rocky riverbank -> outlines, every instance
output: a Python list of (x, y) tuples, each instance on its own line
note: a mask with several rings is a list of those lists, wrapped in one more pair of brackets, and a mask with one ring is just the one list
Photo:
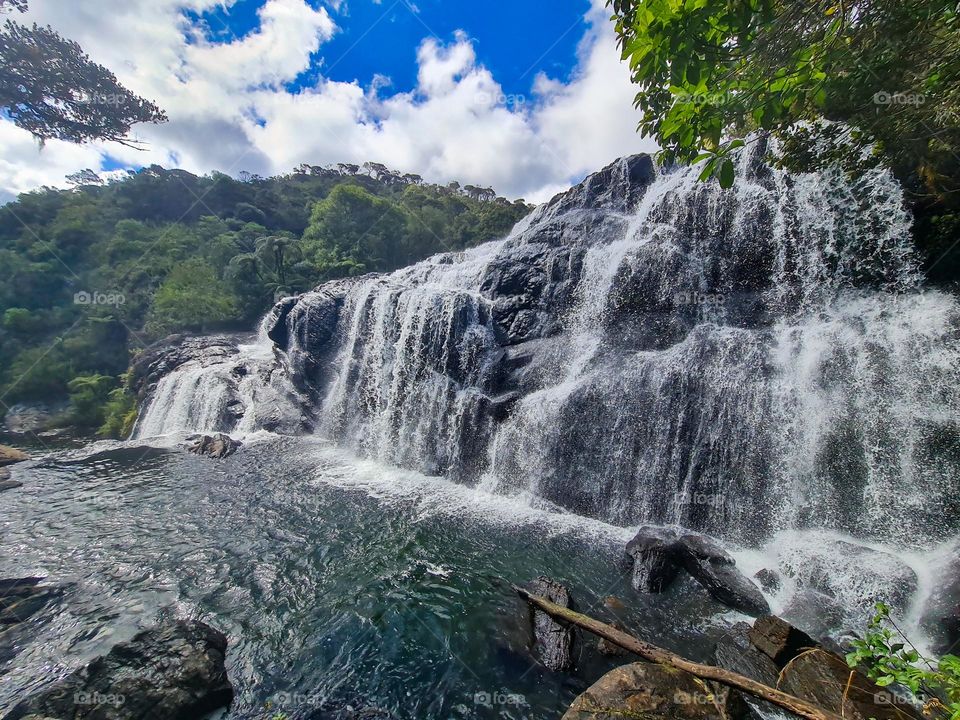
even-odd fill
[[(225, 670), (226, 636), (205, 624), (197, 621), (171, 621), (141, 632), (128, 642), (118, 644), (107, 653), (19, 702), (3, 716), (3, 720), (142, 720), (150, 718), (169, 720), (193, 720), (219, 708), (228, 707), (233, 697), (233, 691)], [(57, 594), (58, 589), (42, 585), (39, 577), (0, 581), (0, 653), (6, 646), (6, 637)]]

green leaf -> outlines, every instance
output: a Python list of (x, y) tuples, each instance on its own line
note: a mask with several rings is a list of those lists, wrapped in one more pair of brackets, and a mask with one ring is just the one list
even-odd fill
[(699, 181), (703, 182), (713, 176), (716, 162), (716, 158), (714, 157), (707, 161), (699, 177)]
[(728, 158), (721, 164), (719, 175), (719, 181), (721, 188), (728, 189), (733, 186), (735, 179), (735, 168), (732, 160)]

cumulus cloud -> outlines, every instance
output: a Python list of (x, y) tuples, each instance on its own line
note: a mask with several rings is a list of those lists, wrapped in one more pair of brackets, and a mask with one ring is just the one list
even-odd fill
[(413, 91), (390, 94), (388, 81), (379, 77), (372, 88), (320, 78), (315, 85), (292, 93), (285, 87), (313, 65), (338, 27), (324, 8), (315, 9), (303, 0), (266, 0), (259, 12), (259, 27), (244, 37), (211, 43), (183, 11), (201, 12), (221, 4), (216, 0), (102, 0), (94, 5), (66, 0), (49, 0), (31, 11), (30, 20), (49, 24), (80, 43), (95, 60), (109, 66), (129, 88), (165, 107), (171, 122), (160, 126), (138, 126), (137, 134), (150, 148), (144, 153), (120, 146), (49, 144), (40, 152), (28, 134), (0, 120), (0, 201), (42, 184), (62, 184), (64, 174), (87, 167), (97, 168), (106, 155), (129, 165), (159, 164), (202, 173), (214, 170), (235, 174), (242, 169), (264, 175), (287, 172), (295, 165), (374, 161), (439, 182), (457, 180), (496, 188), (501, 194), (539, 202), (621, 155), (654, 149), (635, 134), (637, 121), (627, 69), (620, 63), (602, 0), (594, 0), (572, 78), (566, 82), (540, 75), (531, 81), (530, 96), (508, 98), (492, 73), (478, 62), (470, 37), (461, 31), (445, 42), (426, 37), (417, 50), (418, 84)]

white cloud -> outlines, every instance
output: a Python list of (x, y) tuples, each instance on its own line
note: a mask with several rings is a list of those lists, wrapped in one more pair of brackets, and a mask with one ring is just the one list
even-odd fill
[(80, 43), (95, 60), (109, 66), (129, 88), (163, 106), (171, 120), (162, 126), (138, 126), (136, 133), (150, 147), (145, 153), (120, 146), (49, 144), (41, 153), (27, 134), (0, 120), (0, 193), (15, 193), (43, 184), (62, 183), (63, 175), (85, 167), (97, 167), (102, 153), (126, 163), (174, 165), (196, 172), (249, 170), (263, 175), (286, 172), (301, 162), (316, 164), (374, 161), (439, 182), (458, 180), (496, 188), (501, 193), (539, 202), (623, 154), (653, 149), (634, 133), (637, 122), (627, 70), (619, 61), (603, 0), (594, 0), (573, 78), (565, 83), (542, 75), (533, 80), (529, 97), (508, 99), (489, 70), (478, 63), (471, 40), (460, 31), (447, 45), (429, 37), (417, 48), (418, 86), (413, 92), (390, 94), (389, 80), (381, 76), (367, 91), (357, 83), (323, 80), (293, 95), (283, 87), (310, 68), (312, 58), (338, 29), (324, 7), (316, 10), (303, 0), (267, 0), (259, 12), (260, 28), (246, 36), (221, 43), (210, 43), (181, 13), (186, 8), (200, 11), (222, 4), (216, 0), (101, 0), (96, 3), (46, 0), (28, 18), (49, 24)]

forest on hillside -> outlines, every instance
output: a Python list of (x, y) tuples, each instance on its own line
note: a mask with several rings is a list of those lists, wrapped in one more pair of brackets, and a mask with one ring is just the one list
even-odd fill
[(508, 202), (486, 187), (426, 184), (418, 175), (401, 175), (373, 162), (362, 166), (342, 164), (327, 168), (303, 165), (287, 176), (263, 178), (243, 173), (236, 179), (222, 173), (204, 176), (152, 166), (108, 182), (89, 170), (72, 177), (73, 190), (42, 189), (22, 195), (0, 211), (0, 392), (4, 411), (17, 402), (71, 400), (61, 423), (103, 430), (108, 435), (120, 434), (134, 404), (122, 381), (135, 351), (171, 333), (248, 329), (279, 297), (302, 292), (330, 279), (396, 269), (437, 253), (464, 249), (505, 235), (531, 208), (522, 201)]

